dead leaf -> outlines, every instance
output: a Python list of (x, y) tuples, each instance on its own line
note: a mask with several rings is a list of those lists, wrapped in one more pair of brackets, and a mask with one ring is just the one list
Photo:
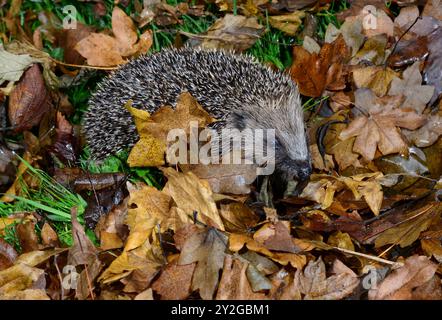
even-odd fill
[(286, 221), (279, 221), (273, 224), (269, 222), (263, 226), (255, 232), (253, 238), (259, 243), (263, 245), (270, 250), (280, 251), (287, 252), (296, 253), (300, 251), (295, 245), (292, 240), (292, 236), (290, 234), (290, 222)]
[(410, 300), (414, 298), (412, 293), (432, 279), (437, 269), (437, 265), (430, 261), (427, 257), (423, 256), (413, 255), (405, 260), (404, 266), (395, 270), (386, 277), (377, 288), (371, 289), (369, 292), (369, 300)]
[(439, 138), (442, 134), (442, 116), (438, 115), (433, 115), (428, 118), (427, 123), (420, 128), (416, 130), (412, 131), (407, 130), (403, 130), (404, 135), (406, 136), (408, 140), (418, 147), (427, 147), (433, 145)]
[(49, 298), (45, 292), (45, 285), (46, 283), (44, 275), (44, 270), (35, 268), (19, 263), (7, 269), (0, 271), (0, 300), (49, 300)]
[(2, 70), (0, 73), (0, 86), (6, 81), (14, 82), (18, 81), (26, 70), (35, 60), (28, 54), (16, 55), (8, 52), (0, 45), (0, 70)]
[(233, 258), (231, 255), (226, 255), (224, 262), (223, 270), (216, 298), (216, 300), (263, 300), (267, 297), (261, 293), (254, 293), (252, 290), (248, 279), (246, 273), (248, 267), (248, 263), (245, 263)]
[(131, 18), (127, 16), (125, 12), (117, 6), (115, 6), (112, 13), (112, 31), (116, 40), (117, 44), (117, 48), (122, 57), (133, 55), (134, 51), (134, 46), (138, 39), (136, 28)]
[(223, 266), (224, 257), (227, 244), (227, 237), (222, 233), (212, 228), (206, 228), (192, 235), (184, 244), (179, 258), (178, 265), (185, 265), (197, 262), (192, 281), (192, 290), (198, 290), (202, 299), (209, 300), (213, 299), (214, 292), (218, 283), (219, 275), (219, 271)]
[(179, 208), (183, 210), (188, 217), (193, 217), (194, 212), (196, 212), (198, 220), (210, 226), (213, 226), (221, 230), (224, 230), (224, 226), (213, 198), (213, 194), (207, 182), (199, 179), (191, 172), (184, 174), (178, 172), (171, 168), (166, 168), (162, 170), (168, 180), (163, 190), (165, 192), (171, 196)]
[(370, 66), (366, 67), (357, 67), (352, 69), (353, 80), (357, 88), (368, 88), (372, 90), (377, 96), (381, 97), (385, 95), (388, 91), (389, 86), (393, 79), (397, 76), (396, 72), (389, 68), (385, 68), (381, 66)]
[(405, 108), (413, 108), (416, 112), (420, 114), (425, 109), (426, 105), (432, 97), (434, 92), (434, 87), (429, 85), (422, 85), (422, 76), (419, 70), (420, 62), (416, 61), (413, 65), (407, 68), (403, 73), (403, 79), (396, 77), (392, 80), (390, 89), (388, 93), (390, 95), (404, 95), (406, 98), (402, 105)]
[(192, 276), (194, 272), (196, 264), (195, 263), (183, 265), (178, 265), (174, 262), (169, 264), (166, 268), (161, 274), (159, 278), (153, 283), (152, 288), (155, 292), (159, 294), (163, 300), (184, 300), (188, 298), (191, 293), (191, 288)]
[(217, 193), (246, 194), (250, 193), (250, 186), (256, 178), (257, 174), (256, 172), (257, 168), (255, 165), (241, 164), (231, 164), (227, 165), (217, 164), (210, 164), (206, 165), (202, 164), (188, 165), (184, 164), (180, 164), (180, 168), (185, 172), (191, 172), (200, 178), (208, 181), (213, 192)]
[(77, 208), (73, 208), (71, 211), (72, 223), (72, 233), (74, 245), (69, 249), (68, 258), (68, 264), (75, 266), (80, 265), (86, 265), (90, 264), (97, 259), (97, 253), (98, 251), (90, 240), (85, 233), (84, 228), (77, 220)]
[(403, 248), (408, 246), (418, 239), (421, 232), (427, 230), (435, 217), (439, 216), (442, 211), (442, 205), (433, 203), (427, 205), (409, 213), (406, 218), (395, 226), (392, 226), (377, 237), (375, 241), (375, 246), (380, 247), (387, 244), (396, 244)]
[(35, 219), (30, 218), (17, 225), (16, 228), (17, 236), (20, 242), (20, 245), (24, 253), (40, 249), (39, 248), (38, 239), (37, 235), (35, 231), (35, 226), (36, 222)]
[(398, 127), (400, 127), (412, 130), (417, 129), (425, 123), (426, 118), (410, 109), (402, 108), (398, 108), (402, 101), (401, 96), (377, 98), (369, 89), (358, 89), (355, 94), (356, 105), (367, 113), (358, 117), (350, 123), (349, 127), (341, 132), (339, 138), (345, 140), (352, 137), (357, 137), (352, 150), (362, 155), (368, 161), (374, 160), (377, 147), (383, 155), (404, 152), (407, 150), (407, 145), (401, 137)]
[(271, 26), (282, 31), (288, 35), (295, 36), (299, 28), (302, 23), (302, 20), (305, 16), (305, 12), (296, 10), (290, 13), (282, 15), (274, 16), (269, 16), (269, 22)]
[[(169, 133), (174, 129), (183, 129), (187, 135), (190, 133), (191, 127), (194, 123), (203, 128), (214, 120), (210, 116), (188, 92), (183, 92), (178, 98), (176, 108), (174, 109), (168, 106), (164, 106), (160, 108), (152, 115), (145, 111), (128, 106), (127, 107), (134, 119), (140, 139), (131, 150), (128, 161), (130, 166), (159, 166), (164, 164), (164, 157), (167, 146), (171, 144), (168, 140)], [(175, 154), (166, 154), (169, 163), (175, 164), (179, 161), (174, 158)]]
[(104, 34), (92, 33), (87, 37), (83, 39), (76, 44), (75, 48), (82, 56), (86, 58), (89, 65), (96, 66), (112, 66), (119, 65), (125, 62), (117, 49), (117, 45), (116, 40), (112, 37), (108, 35)]
[[(226, 14), (225, 16), (215, 21), (215, 22), (208, 30), (205, 35), (197, 35), (193, 36), (197, 39), (197, 44), (206, 49), (220, 49), (233, 50), (241, 52), (251, 47), (259, 38), (264, 29), (262, 25), (258, 23), (257, 17), (247, 17), (239, 15)], [(188, 35), (191, 37), (194, 35)]]
[(46, 221), (42, 228), (41, 233), (42, 243), (47, 246), (54, 247), (59, 247), (60, 245), (57, 233), (51, 227)]
[(257, 215), (249, 208), (245, 204), (238, 202), (233, 202), (228, 204), (221, 204), (220, 213), (227, 231), (232, 232), (246, 232), (257, 224), (259, 220), (259, 216)]
[(305, 295), (304, 300), (335, 300), (342, 299), (350, 295), (359, 284), (359, 280), (353, 272), (353, 274), (346, 272), (326, 277), (325, 269), (325, 265), (321, 258), (316, 261), (310, 261), (301, 274), (300, 270), (297, 271), (295, 277), (301, 292)]
[(290, 70), (292, 78), (297, 82), (301, 94), (312, 97), (319, 97), (326, 88), (330, 90), (339, 90), (344, 88), (345, 84), (343, 80), (343, 71), (342, 63), (348, 53), (348, 49), (342, 36), (336, 39), (332, 44), (325, 43), (318, 54), (314, 53), (310, 53), (302, 47), (298, 46), (294, 46), (294, 60)]
[(38, 64), (35, 64), (25, 72), (23, 77), (13, 90), (10, 96), (8, 110), (9, 119), (13, 127), (15, 132), (22, 132), (31, 128), (39, 123), (44, 115), (50, 109), (49, 98), (49, 94), (47, 90)]
[(4, 240), (0, 238), (0, 271), (1, 271), (10, 267), (14, 264), (14, 262), (18, 256), (18, 255), (15, 249), (8, 243)]

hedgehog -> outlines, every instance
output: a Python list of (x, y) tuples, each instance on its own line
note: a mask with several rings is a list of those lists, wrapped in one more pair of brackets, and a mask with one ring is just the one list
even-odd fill
[(120, 67), (101, 82), (89, 102), (89, 107), (84, 119), (84, 133), (94, 159), (100, 160), (134, 145), (139, 139), (132, 116), (124, 106), (131, 100), (132, 106), (152, 113), (161, 107), (167, 105), (175, 107), (178, 96), (183, 92), (189, 92), (211, 116), (217, 120), (216, 127), (242, 130), (246, 129), (275, 129), (275, 169), (283, 174), (286, 180), (307, 181), (311, 173), (312, 169), (299, 92), (296, 84), (288, 74), (274, 70), (262, 64), (250, 55), (217, 50), (192, 49), (187, 47), (180, 49), (164, 49), (156, 53), (141, 56)]

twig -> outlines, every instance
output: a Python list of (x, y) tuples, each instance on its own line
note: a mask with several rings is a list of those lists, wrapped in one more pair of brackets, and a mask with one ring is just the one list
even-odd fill
[(59, 269), (57, 261), (57, 256), (59, 255), (55, 255), (54, 258), (54, 264), (57, 271), (60, 283), (61, 295), (61, 300), (64, 300), (65, 298), (64, 294), (63, 279), (61, 275), (60, 269)]
[(388, 260), (374, 256), (369, 255), (350, 250), (337, 247), (332, 247), (335, 249), (344, 253), (345, 253), (366, 258), (370, 260), (376, 261), (385, 264), (390, 265), (394, 267), (399, 267), (404, 265), (404, 264), (400, 262), (396, 262)]
[(50, 57), (51, 61), (52, 61), (57, 64), (70, 67), (81, 68), (91, 69), (100, 70), (106, 70), (110, 71), (115, 70), (119, 68), (118, 66), (110, 67), (91, 66), (87, 65), (83, 65), (71, 64), (60, 61)]

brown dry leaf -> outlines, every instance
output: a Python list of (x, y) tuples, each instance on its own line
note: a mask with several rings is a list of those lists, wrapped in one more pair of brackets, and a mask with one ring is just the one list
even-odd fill
[(135, 47), (136, 49), (137, 54), (147, 54), (151, 47), (153, 43), (153, 37), (152, 32), (151, 30), (147, 30), (142, 34), (141, 33), (140, 38), (138, 42)]
[(426, 36), (422, 36), (407, 41), (403, 40), (398, 43), (395, 51), (389, 56), (387, 60), (388, 64), (392, 67), (402, 67), (406, 66), (412, 62), (420, 60), (425, 60), (429, 53), (428, 44), (428, 39)]
[(112, 25), (113, 37), (103, 33), (92, 33), (78, 42), (74, 47), (82, 56), (86, 58), (89, 65), (100, 66), (113, 66), (121, 64), (125, 62), (124, 57), (132, 56), (138, 53), (146, 53), (152, 44), (152, 35), (150, 31), (147, 31), (141, 35), (139, 41), (135, 25), (130, 17), (121, 9), (117, 6), (115, 6), (112, 13)]
[(166, 267), (162, 272), (159, 278), (153, 283), (152, 288), (154, 291), (160, 295), (162, 300), (184, 300), (188, 298), (191, 293), (191, 286), (192, 276), (194, 272), (196, 264), (195, 263), (183, 265), (177, 265), (176, 261), (173, 263), (169, 263)]
[(275, 16), (270, 16), (268, 20), (271, 26), (282, 31), (287, 34), (291, 36), (295, 36), (299, 28), (302, 23), (302, 20), (305, 16), (305, 12), (303, 11), (296, 10), (287, 14)]
[(75, 266), (80, 265), (86, 265), (91, 264), (98, 259), (97, 256), (98, 251), (91, 241), (87, 236), (82, 225), (78, 222), (77, 217), (77, 209), (75, 206), (71, 211), (71, 215), (73, 243), (72, 247), (69, 249), (68, 258), (68, 264)]
[(343, 77), (343, 68), (342, 63), (348, 54), (348, 49), (342, 36), (339, 36), (332, 44), (328, 43), (324, 44), (319, 53), (310, 53), (302, 47), (298, 46), (294, 46), (294, 59), (290, 71), (292, 78), (297, 82), (301, 94), (312, 97), (319, 97), (326, 88), (330, 90), (339, 90), (345, 88), (345, 83)]
[(15, 262), (15, 264), (24, 264), (28, 266), (34, 267), (44, 262), (53, 256), (57, 255), (64, 252), (68, 250), (70, 248), (53, 248), (55, 249), (46, 250), (34, 251), (26, 253), (20, 255)]
[(442, 20), (442, 7), (440, 3), (440, 0), (432, 0), (426, 2), (424, 9), (422, 13), (423, 16), (431, 16), (435, 18), (435, 19)]
[(39, 249), (39, 244), (38, 237), (35, 231), (36, 220), (32, 216), (28, 216), (24, 221), (16, 226), (17, 237), (20, 243), (23, 253), (34, 251)]
[(157, 234), (170, 227), (176, 227), (170, 221), (177, 223), (179, 221), (170, 219), (169, 210), (171, 203), (171, 198), (165, 193), (154, 188), (141, 183), (136, 184), (128, 184), (128, 188), (130, 195), (128, 203), (128, 211), (126, 222), (131, 232), (128, 237), (123, 251), (100, 276), (99, 280), (108, 283), (123, 279), (126, 284), (125, 291), (130, 292), (140, 292), (146, 289), (152, 280), (156, 275), (162, 263), (162, 251)]
[(192, 290), (194, 291), (199, 290), (199, 293), (202, 299), (209, 300), (213, 299), (213, 296), (217, 286), (219, 277), (219, 271), (223, 266), (224, 257), (227, 244), (227, 238), (224, 234), (213, 228), (206, 228), (200, 230), (189, 237), (184, 244), (179, 258), (178, 265), (184, 265), (197, 262), (192, 281)]
[(19, 55), (24, 54), (28, 54), (32, 57), (34, 61), (39, 63), (43, 68), (43, 76), (46, 85), (55, 90), (59, 87), (59, 81), (58, 77), (54, 73), (55, 64), (49, 53), (38, 49), (31, 43), (26, 40), (25, 38), (20, 41), (14, 40), (6, 45), (7, 50), (11, 53), (17, 54)]
[[(98, 280), (103, 282), (103, 284), (110, 283), (117, 281), (132, 275), (139, 271), (142, 276), (142, 283), (136, 283), (142, 286), (140, 291), (145, 290), (156, 275), (162, 264), (162, 262), (155, 253), (154, 249), (150, 243), (147, 240), (143, 245), (133, 250), (125, 251), (113, 261), (109, 267), (101, 274)], [(131, 282), (137, 282), (135, 279)], [(132, 285), (136, 285), (132, 283)]]
[(124, 222), (127, 216), (128, 209), (128, 205), (129, 197), (126, 197), (121, 204), (115, 207), (106, 215), (101, 216), (97, 224), (95, 229), (95, 233), (100, 240), (100, 248), (103, 250), (107, 250), (119, 248), (123, 247), (123, 239), (125, 235), (125, 227)]
[(117, 48), (117, 43), (114, 37), (104, 34), (92, 33), (87, 37), (78, 42), (75, 46), (75, 50), (79, 52), (82, 56), (86, 58), (89, 65), (96, 66), (113, 66), (118, 65), (124, 63), (124, 60), (120, 54)]
[[(340, 134), (347, 126), (343, 123), (338, 123), (332, 125), (328, 131), (324, 139), (325, 151), (329, 154), (333, 155), (341, 171), (342, 171), (351, 166), (358, 167), (362, 167), (362, 166), (359, 160), (359, 155), (353, 151), (353, 147), (355, 138), (348, 139), (343, 141), (337, 138)], [(335, 120), (344, 121), (344, 117), (340, 117)]]
[(331, 41), (341, 33), (346, 43), (351, 50), (351, 56), (354, 56), (358, 51), (363, 43), (364, 43), (365, 39), (363, 32), (363, 25), (361, 19), (353, 19), (355, 20), (349, 19), (351, 20), (346, 20), (339, 30), (336, 30), (333, 24), (331, 22), (327, 28), (326, 40), (328, 38), (330, 39), (326, 42), (333, 42)]
[(419, 17), (419, 10), (417, 6), (413, 5), (414, 6), (408, 6), (404, 7), (401, 9), (399, 14), (394, 20), (395, 25), (400, 28), (403, 32), (409, 28), (414, 21)]
[(321, 171), (324, 171), (329, 172), (333, 169), (335, 165), (333, 159), (333, 157), (329, 154), (325, 154), (323, 159), (320, 153), (317, 144), (312, 144), (314, 145), (310, 145), (310, 149), (313, 167)]
[(89, 26), (83, 24), (77, 21), (77, 29), (71, 29), (63, 30), (59, 35), (58, 39), (60, 47), (64, 49), (64, 61), (71, 64), (84, 64), (84, 58), (79, 54), (77, 50), (75, 50), (75, 45), (80, 41), (87, 37), (93, 32), (93, 28)]
[(0, 74), (0, 85), (2, 85), (5, 81), (14, 82), (19, 80), (26, 69), (30, 66), (35, 62), (33, 58), (28, 54), (24, 54), (20, 55), (11, 53), (5, 50), (2, 46), (0, 49), (0, 68), (2, 71)]
[(138, 294), (134, 298), (134, 300), (154, 300), (153, 296), (153, 292), (151, 288), (150, 288)]
[(259, 221), (259, 216), (252, 211), (251, 209), (244, 204), (239, 202), (233, 202), (228, 204), (221, 204), (220, 210), (220, 214), (222, 218), (227, 232), (233, 232), (244, 233), (256, 225)]
[(292, 237), (290, 233), (290, 221), (278, 221), (275, 223), (267, 223), (254, 233), (253, 237), (255, 241), (263, 245), (270, 250), (281, 251), (285, 252), (296, 253), (300, 251), (295, 245), (292, 240)]
[(442, 115), (433, 115), (428, 118), (427, 123), (420, 128), (414, 131), (402, 130), (407, 139), (415, 145), (422, 148), (430, 146), (434, 144), (439, 138), (442, 134)]
[(345, 18), (345, 22), (350, 21), (358, 20), (362, 21), (363, 31), (367, 37), (372, 37), (381, 34), (386, 34), (389, 36), (394, 36), (394, 23), (384, 10), (387, 10), (384, 0), (373, 0), (369, 1), (361, 0), (352, 1), (351, 8), (338, 14), (341, 19)]
[(130, 195), (128, 205), (128, 212), (126, 222), (130, 230), (130, 232), (125, 245), (125, 251), (136, 249), (146, 242), (151, 237), (154, 230), (158, 225), (167, 230), (168, 226), (162, 226), (167, 221), (172, 198), (167, 194), (153, 187), (140, 183), (134, 185), (128, 182), (128, 190)]
[[(237, 234), (231, 233), (229, 239), (229, 249), (234, 252), (238, 252), (245, 246), (251, 251), (257, 252), (265, 255), (271, 259), (283, 265), (291, 264), (294, 268), (301, 269), (306, 263), (306, 256), (292, 253), (273, 253), (262, 244), (258, 242), (246, 235), (241, 234)], [(295, 247), (296, 249), (296, 240), (292, 238)]]
[(18, 255), (16, 251), (11, 245), (1, 238), (0, 239), (0, 271), (1, 271), (10, 267), (13, 265), (15, 260), (17, 259)]
[(355, 248), (350, 236), (348, 233), (344, 233), (340, 231), (337, 231), (329, 236), (326, 243), (332, 246), (349, 250), (354, 251), (355, 251)]
[(425, 109), (426, 105), (431, 99), (435, 90), (433, 86), (427, 85), (422, 85), (422, 76), (419, 70), (420, 61), (416, 61), (413, 65), (407, 68), (403, 73), (403, 79), (396, 77), (392, 80), (390, 89), (388, 93), (390, 95), (404, 95), (406, 98), (402, 105), (405, 108), (411, 108), (415, 110), (420, 114)]
[(299, 288), (301, 293), (305, 295), (304, 300), (335, 300), (342, 299), (350, 295), (359, 284), (359, 280), (354, 273), (346, 272), (338, 273), (327, 278), (326, 275), (325, 265), (321, 258), (318, 258), (317, 261), (310, 261), (303, 271), (298, 270), (295, 276), (295, 280)]
[(371, 89), (376, 95), (380, 97), (384, 96), (387, 92), (391, 82), (398, 74), (389, 68), (385, 68), (381, 66), (369, 66), (367, 67), (357, 67), (352, 69), (353, 80), (357, 88), (367, 88)]
[(49, 223), (45, 222), (41, 230), (41, 236), (42, 242), (45, 246), (54, 247), (60, 247), (60, 243), (57, 234), (50, 225)]
[(440, 263), (442, 263), (442, 246), (441, 241), (437, 238), (429, 238), (425, 237), (424, 239), (421, 239), (421, 243), (422, 249), (427, 255), (431, 257), (432, 256)]
[(371, 289), (369, 292), (369, 300), (410, 300), (415, 298), (414, 293), (418, 288), (426, 285), (434, 276), (438, 266), (434, 263), (424, 256), (413, 255), (405, 260), (404, 266), (401, 267), (395, 270), (386, 277), (377, 288)]
[(356, 65), (362, 62), (371, 62), (376, 65), (379, 65), (383, 63), (385, 59), (386, 51), (385, 49), (387, 44), (387, 35), (381, 34), (370, 38), (365, 42), (363, 46), (351, 60), (350, 63), (352, 65)]
[(293, 273), (288, 273), (285, 269), (281, 269), (280, 271), (271, 276), (272, 288), (269, 293), (268, 296), (275, 300), (301, 300), (302, 298), (300, 290), (295, 281)]
[(261, 244), (256, 241), (252, 238), (246, 235), (242, 234), (238, 234), (232, 233), (229, 237), (229, 249), (234, 252), (240, 251), (245, 245), (249, 250), (253, 251), (258, 252), (270, 257), (274, 254)]
[(264, 27), (258, 23), (257, 17), (247, 17), (239, 15), (226, 14), (225, 16), (215, 21), (215, 22), (208, 30), (205, 35), (188, 35), (191, 37), (197, 37), (200, 47), (207, 49), (228, 49), (241, 52), (251, 47), (259, 38), (264, 29)]
[(398, 108), (402, 101), (401, 96), (391, 97), (387, 96), (382, 98), (377, 98), (370, 89), (358, 89), (355, 93), (356, 104), (358, 108), (363, 110), (367, 113), (356, 117), (347, 128), (340, 133), (339, 138), (345, 140), (353, 137), (357, 137), (352, 150), (362, 155), (368, 161), (374, 160), (377, 147), (383, 155), (388, 154), (406, 152), (408, 147), (401, 135), (398, 127), (414, 130), (423, 125), (426, 121), (426, 117), (418, 114), (411, 109)]
[(127, 16), (125, 12), (117, 6), (115, 6), (112, 13), (112, 31), (116, 40), (118, 46), (117, 48), (122, 57), (133, 55), (136, 49), (134, 46), (138, 39), (136, 28), (131, 18)]
[(224, 230), (224, 226), (213, 198), (213, 194), (207, 182), (198, 178), (191, 172), (184, 174), (178, 172), (171, 168), (164, 168), (162, 171), (168, 180), (163, 190), (167, 194), (171, 196), (177, 205), (177, 207), (183, 210), (187, 216), (192, 217), (196, 211), (198, 220), (210, 226), (213, 226), (221, 230)]
[(45, 271), (41, 269), (31, 267), (24, 264), (19, 263), (11, 267), (0, 272), (0, 300), (49, 300), (49, 298), (45, 292), (45, 287), (46, 283), (45, 278)]
[(226, 255), (224, 262), (223, 271), (219, 285), (218, 291), (216, 296), (216, 300), (262, 300), (266, 299), (265, 294), (253, 292), (249, 281), (246, 274), (249, 264), (233, 258), (231, 255)]
[[(311, 175), (311, 180), (300, 196), (301, 197), (317, 202), (322, 204), (322, 210), (330, 207), (333, 202), (335, 193), (339, 192), (345, 188), (350, 190), (353, 194), (355, 200), (359, 200), (363, 197), (375, 215), (378, 215), (382, 204), (383, 197), (383, 193), (380, 180), (383, 176), (383, 174), (379, 172), (371, 173), (356, 175), (349, 177), (339, 176), (341, 177), (336, 177), (318, 174)], [(321, 214), (321, 210), (317, 213)]]
[(89, 295), (93, 296), (93, 292), (95, 285), (95, 280), (100, 273), (103, 267), (103, 265), (100, 260), (96, 259), (90, 264), (86, 266), (81, 272), (78, 278), (78, 280), (75, 294), (75, 298), (79, 300), (86, 300), (89, 296)]
[(256, 178), (257, 174), (256, 172), (257, 168), (255, 165), (241, 164), (231, 164), (227, 165), (217, 164), (210, 164), (206, 165), (202, 164), (180, 164), (180, 168), (185, 172), (191, 172), (200, 178), (208, 181), (213, 192), (218, 193), (241, 194), (249, 194), (251, 190), (250, 186)]
[(49, 99), (49, 94), (47, 90), (38, 64), (35, 64), (27, 70), (19, 83), (14, 88), (10, 95), (8, 109), (9, 120), (16, 133), (27, 130), (40, 123), (41, 120), (45, 113), (49, 111), (50, 106)]
[(375, 241), (375, 247), (380, 247), (387, 244), (396, 244), (403, 248), (408, 246), (418, 239), (421, 233), (429, 228), (435, 218), (440, 216), (442, 209), (442, 204), (438, 203), (432, 203), (407, 214), (405, 219), (396, 225), (389, 228), (378, 236)]
[(208, 113), (189, 92), (183, 92), (178, 96), (175, 109), (168, 106), (163, 107), (159, 109), (153, 114), (151, 116), (151, 121), (146, 123), (141, 132), (148, 132), (158, 139), (166, 142), (168, 133), (172, 129), (183, 129), (189, 135), (191, 128), (191, 122), (197, 122), (198, 127), (202, 128), (215, 121)]

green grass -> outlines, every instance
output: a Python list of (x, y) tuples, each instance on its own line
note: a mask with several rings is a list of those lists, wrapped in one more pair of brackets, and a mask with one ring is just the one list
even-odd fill
[(260, 39), (259, 38), (256, 42), (247, 52), (256, 58), (263, 63), (270, 63), (274, 65), (280, 69), (284, 69), (290, 66), (292, 62), (291, 46), (296, 43), (297, 40), (293, 37), (287, 36), (282, 32), (276, 29), (270, 28)]
[[(84, 225), (84, 221), (82, 216), (87, 205), (80, 195), (73, 193), (69, 190), (57, 182), (44, 171), (34, 168), (24, 159), (19, 158), (27, 167), (26, 174), (30, 175), (39, 184), (36, 189), (31, 188), (20, 176), (19, 179), (21, 191), (21, 196), (14, 196), (15, 200), (12, 204), (8, 203), (0, 203), (0, 217), (5, 217), (18, 212), (29, 212), (36, 211), (42, 214), (46, 218), (53, 221), (55, 228), (66, 230), (66, 234), (59, 234), (60, 239), (64, 244), (72, 243), (70, 230), (71, 226), (71, 216), (70, 212), (73, 207), (77, 207), (78, 213), (78, 221)], [(14, 237), (10, 237), (9, 242), (13, 242)]]
[(101, 163), (91, 160), (89, 150), (86, 148), (82, 153), (79, 164), (82, 169), (92, 173), (124, 173), (128, 176), (128, 180), (132, 182), (140, 181), (145, 183), (158, 189), (161, 189), (164, 183), (163, 175), (159, 169), (147, 167), (145, 168), (132, 168), (128, 166), (127, 159), (129, 154), (128, 151), (124, 151), (120, 152), (116, 155), (110, 156), (103, 160)]
[(321, 39), (324, 39), (327, 27), (330, 23), (334, 24), (338, 29), (341, 25), (336, 16), (338, 12), (348, 9), (350, 5), (347, 1), (332, 1), (331, 5), (327, 10), (323, 10), (319, 12), (315, 15), (318, 21), (318, 24), (316, 32), (317, 36)]

